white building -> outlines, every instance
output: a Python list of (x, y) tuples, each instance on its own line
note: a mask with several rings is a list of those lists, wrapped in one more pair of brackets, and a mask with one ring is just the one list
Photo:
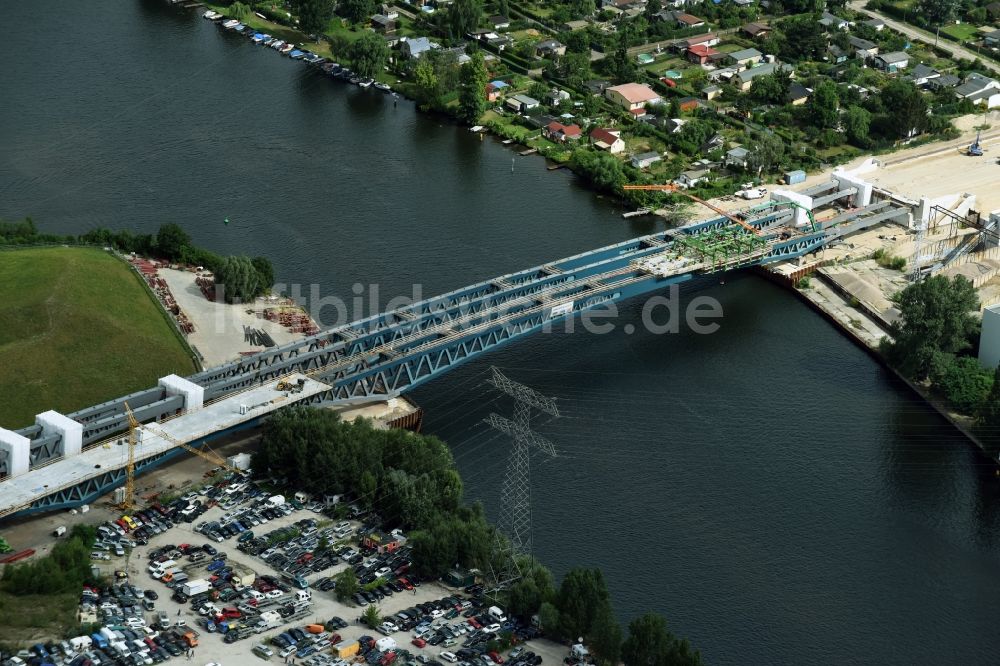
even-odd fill
[(979, 361), (984, 368), (995, 369), (1000, 363), (1000, 302), (983, 309), (983, 316), (980, 340)]

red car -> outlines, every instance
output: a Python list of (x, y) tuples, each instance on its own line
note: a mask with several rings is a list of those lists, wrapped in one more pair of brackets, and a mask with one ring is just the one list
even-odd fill
[(399, 578), (397, 582), (407, 590), (411, 590), (415, 588), (410, 581), (405, 578)]
[(499, 664), (503, 664), (504, 660), (502, 656), (496, 651), (492, 651), (487, 654), (493, 661), (494, 663)]
[(470, 625), (477, 629), (481, 629), (482, 625), (473, 617), (472, 617), (467, 620), (467, 621)]
[(426, 640), (418, 637), (413, 639), (412, 642), (413, 645), (419, 648), (424, 648), (427, 644)]
[(220, 616), (226, 619), (235, 619), (239, 618), (243, 615), (237, 608), (233, 607), (227, 607), (222, 610)]

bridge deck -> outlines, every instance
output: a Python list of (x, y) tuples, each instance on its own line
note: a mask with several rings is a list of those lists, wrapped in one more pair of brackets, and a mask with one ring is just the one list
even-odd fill
[[(175, 440), (185, 443), (195, 442), (211, 434), (232, 428), (288, 405), (329, 390), (328, 384), (297, 374), (288, 378), (294, 382), (303, 377), (305, 383), (301, 392), (292, 394), (277, 391), (277, 380), (227, 397), (206, 405), (201, 409), (154, 424), (142, 425), (141, 443), (136, 446), (135, 458), (138, 462), (176, 448), (175, 444), (158, 433), (164, 433)], [(4, 481), (0, 495), (0, 515), (4, 515), (64, 488), (76, 485), (103, 474), (110, 470), (124, 467), (127, 462), (127, 447), (123, 445), (106, 444), (93, 447), (78, 455), (60, 459)], [(245, 414), (240, 413), (241, 404), (248, 407)]]

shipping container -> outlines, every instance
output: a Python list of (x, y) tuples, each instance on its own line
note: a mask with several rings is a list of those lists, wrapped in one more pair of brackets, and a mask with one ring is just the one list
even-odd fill
[(355, 639), (354, 641), (344, 641), (335, 645), (333, 649), (340, 659), (347, 659), (357, 655), (360, 650), (360, 643)]
[(795, 170), (784, 173), (784, 182), (789, 185), (800, 184), (806, 180), (806, 173), (802, 170)]

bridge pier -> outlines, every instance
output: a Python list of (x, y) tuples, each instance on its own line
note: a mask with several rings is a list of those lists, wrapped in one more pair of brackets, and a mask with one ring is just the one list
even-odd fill
[(183, 397), (184, 401), (184, 410), (187, 412), (202, 408), (204, 403), (204, 387), (176, 375), (172, 374), (158, 380), (158, 385), (164, 389), (168, 395), (179, 395)]
[(61, 439), (60, 449), (63, 456), (71, 456), (79, 454), (82, 450), (83, 428), (82, 424), (55, 411), (50, 410), (36, 416), (36, 424), (42, 428), (43, 435), (58, 435)]
[(7, 461), (7, 473), (10, 477), (28, 472), (30, 464), (30, 440), (26, 437), (0, 427), (0, 452), (5, 452)]

